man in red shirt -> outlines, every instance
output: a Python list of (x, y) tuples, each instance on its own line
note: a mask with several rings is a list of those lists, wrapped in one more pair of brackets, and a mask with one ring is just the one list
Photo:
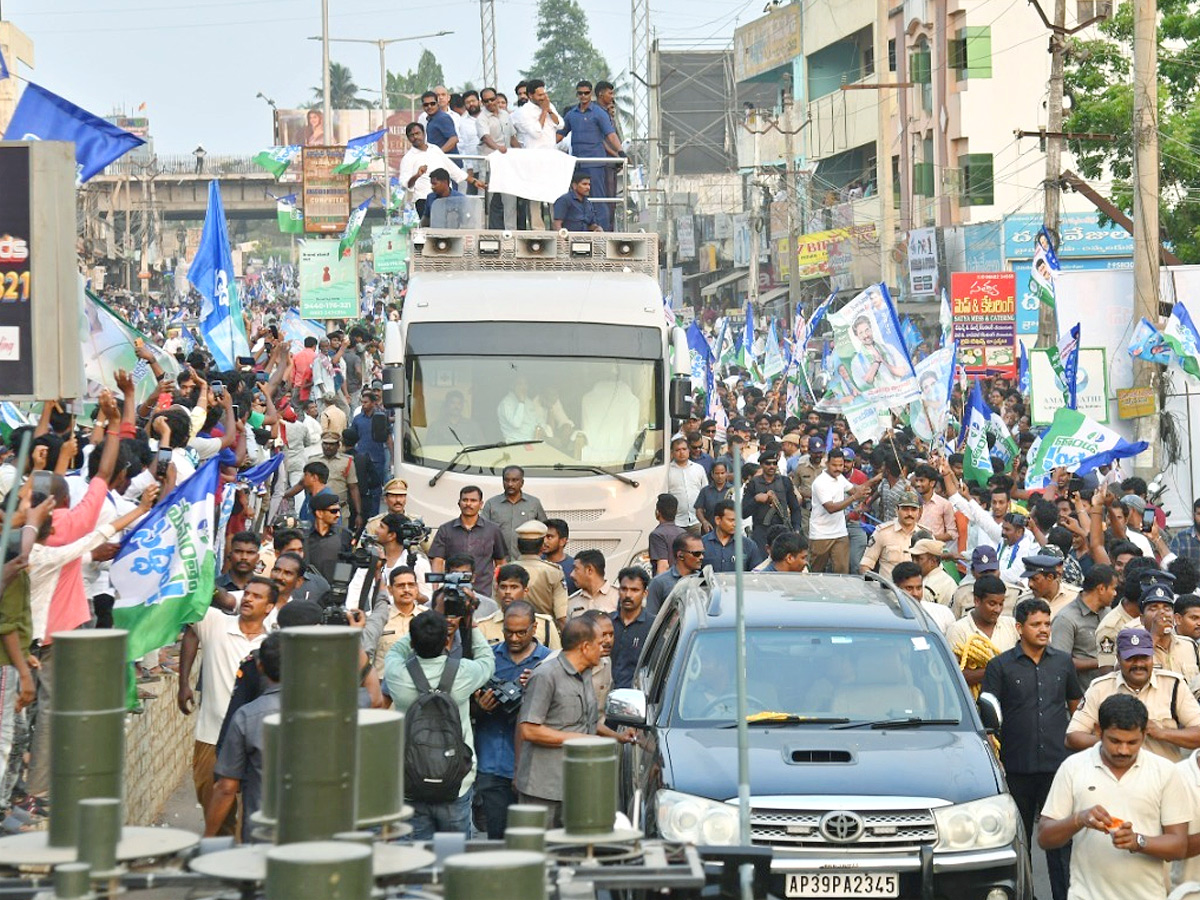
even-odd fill
[(292, 356), (292, 384), (297, 397), (301, 401), (307, 402), (310, 397), (313, 380), (313, 365), (317, 351), (318, 341), (316, 337), (307, 337), (304, 341), (304, 349)]
[[(117, 371), (116, 382), (123, 395), (123, 411), (118, 411), (115, 399), (106, 390), (99, 398), (101, 413), (107, 424), (101, 454), (96, 476), (89, 483), (86, 493), (75, 506), (70, 507), (67, 483), (61, 475), (52, 475), (50, 491), (56, 502), (52, 517), (52, 532), (46, 542), (49, 547), (65, 546), (94, 532), (116, 471), (122, 437), (135, 438), (136, 405), (133, 378), (127, 372)], [(91, 614), (82, 574), (82, 557), (68, 563), (59, 571), (49, 606), (46, 631), (34, 653), (38, 660), (38, 703), (41, 710), (48, 710), (53, 686), (52, 646), (51, 635), (57, 632), (73, 630), (90, 622)], [(48, 791), (50, 735), (49, 716), (39, 715), (36, 720), (27, 790), (34, 797), (44, 797)], [(92, 553), (93, 560), (99, 560), (101, 550)]]

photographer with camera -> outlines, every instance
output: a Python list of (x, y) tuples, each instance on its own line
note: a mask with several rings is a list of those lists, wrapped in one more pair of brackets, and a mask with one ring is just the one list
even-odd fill
[(503, 640), (492, 648), (495, 659), (495, 674), (487, 686), (474, 695), (476, 715), (475, 739), (478, 773), (474, 790), (480, 799), (488, 839), (501, 839), (506, 827), (508, 806), (517, 802), (513, 781), (515, 770), (515, 731), (525, 684), (532, 672), (552, 651), (536, 638), (537, 612), (527, 600), (515, 600), (503, 612)]
[(429, 534), (429, 530), (420, 519), (410, 520), (401, 514), (389, 512), (380, 518), (374, 528), (366, 531), (379, 542), (383, 558), (383, 580), (387, 583), (393, 570), (399, 566), (407, 566), (416, 573), (418, 587), (425, 582), (425, 576), (432, 570), (429, 561), (420, 550), (420, 545)]
[(479, 630), (470, 629), (471, 658), (453, 658), (448, 653), (451, 637), (446, 617), (434, 609), (413, 618), (409, 633), (392, 646), (385, 661), (385, 682), (396, 708), (406, 715), (404, 773), (405, 795), (414, 810), (412, 840), (431, 840), (436, 832), (457, 832), (472, 837), (472, 789), (475, 781), (474, 738), (469, 709), (469, 698), (492, 679), (497, 661)]

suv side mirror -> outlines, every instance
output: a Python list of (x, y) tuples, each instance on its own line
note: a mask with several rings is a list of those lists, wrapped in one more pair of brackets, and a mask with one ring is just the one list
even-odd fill
[(992, 734), (998, 734), (1001, 728), (1003, 719), (999, 701), (994, 695), (984, 692), (978, 697), (977, 706), (981, 720), (987, 733)]
[(639, 727), (646, 725), (647, 705), (646, 696), (641, 690), (630, 688), (612, 690), (607, 699), (605, 714), (608, 720), (619, 725)]

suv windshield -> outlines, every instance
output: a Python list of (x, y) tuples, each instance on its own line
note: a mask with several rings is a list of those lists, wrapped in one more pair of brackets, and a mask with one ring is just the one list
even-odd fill
[(493, 470), (513, 462), (538, 475), (576, 476), (590, 473), (569, 468), (573, 466), (589, 466), (618, 471), (641, 469), (663, 461), (663, 430), (660, 396), (661, 366), (655, 361), (563, 357), (471, 356), (416, 356), (409, 361), (408, 425), (404, 448), (405, 461), (437, 468), (447, 463), (464, 447), (525, 441), (542, 441), (525, 447), (496, 448), (464, 454), (455, 467), (466, 471)]
[[(970, 719), (957, 688), (958, 676), (932, 638), (917, 634), (879, 631), (821, 631), (779, 628), (750, 628), (746, 634), (748, 713), (775, 712), (802, 719), (841, 720), (864, 722), (911, 719), (964, 721)], [(735, 660), (735, 633), (731, 630), (706, 630), (696, 635), (688, 651), (673, 711), (673, 719), (686, 723), (719, 725), (734, 721), (736, 714)]]

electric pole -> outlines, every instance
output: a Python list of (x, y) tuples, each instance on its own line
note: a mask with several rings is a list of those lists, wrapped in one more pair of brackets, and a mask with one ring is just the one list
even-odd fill
[[(1063, 51), (1066, 10), (1066, 0), (1055, 0), (1053, 25), (1050, 38), (1051, 68), (1049, 83), (1047, 135), (1045, 139), (1046, 171), (1044, 185), (1044, 211), (1043, 224), (1057, 238), (1059, 226), (1060, 178), (1062, 137), (1064, 69)], [(1055, 346), (1058, 338), (1058, 327), (1056, 309), (1042, 302), (1039, 307), (1039, 320), (1037, 345), (1043, 347)]]
[[(1156, 0), (1134, 0), (1133, 67), (1133, 92), (1134, 182), (1133, 211), (1135, 320), (1143, 316), (1153, 323), (1159, 322), (1159, 153), (1158, 149)], [(1137, 418), (1138, 438), (1148, 442), (1150, 448), (1135, 459), (1134, 473), (1150, 481), (1157, 473), (1157, 455), (1159, 436), (1159, 424), (1157, 414)], [(1154, 364), (1134, 359), (1134, 387), (1158, 387), (1158, 376)]]
[(498, 90), (497, 77), (495, 15), (494, 0), (480, 0), (481, 31), (482, 43), (483, 77), (484, 85)]
[(783, 96), (783, 104), (785, 167), (784, 174), (787, 217), (788, 289), (789, 308), (787, 321), (792, 322), (800, 303), (800, 286), (797, 269), (798, 252), (797, 243), (798, 217), (796, 213), (798, 197), (796, 179), (794, 137), (798, 130), (792, 127), (792, 115), (795, 109), (791, 80), (787, 79)]

